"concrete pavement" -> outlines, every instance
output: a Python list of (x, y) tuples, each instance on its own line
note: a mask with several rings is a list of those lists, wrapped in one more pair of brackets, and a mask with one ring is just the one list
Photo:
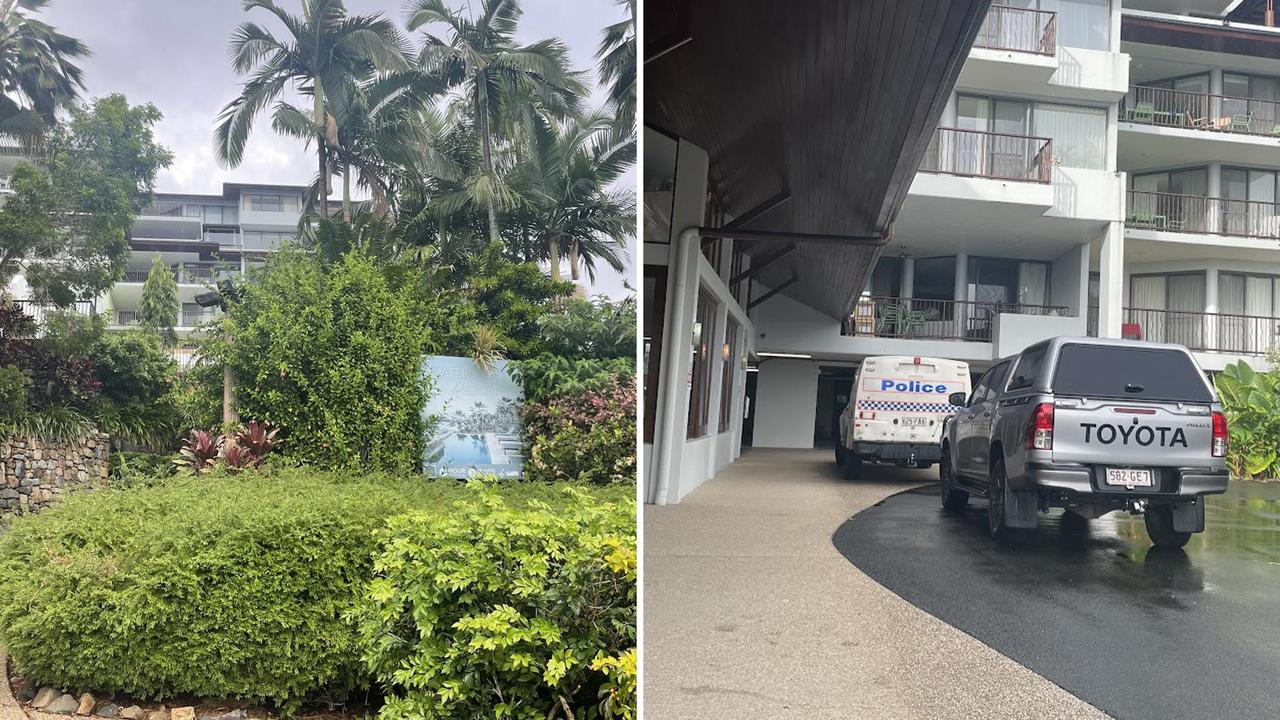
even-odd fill
[(937, 720), (947, 718), (1106, 718), (1105, 714), (969, 636), (905, 602), (851, 565), (832, 545), (832, 534), (848, 517), (896, 492), (934, 480), (936, 472), (869, 467), (860, 481), (841, 480), (829, 451), (756, 450), (674, 506), (644, 507), (643, 717), (647, 720), (779, 718), (901, 718)]

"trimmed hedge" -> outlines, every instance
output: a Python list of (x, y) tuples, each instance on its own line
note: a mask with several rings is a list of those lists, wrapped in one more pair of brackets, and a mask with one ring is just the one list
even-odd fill
[[(294, 470), (271, 476), (174, 478), (159, 486), (76, 494), (54, 509), (17, 520), (0, 541), (0, 638), (23, 673), (37, 682), (74, 691), (119, 692), (141, 697), (232, 696), (277, 703), (287, 714), (311, 698), (333, 699), (370, 685), (353, 626), (342, 617), (357, 605), (373, 573), (373, 559), (381, 549), (374, 533), (392, 516), (412, 509), (449, 514), (450, 501), (474, 493), (456, 482), (372, 477), (355, 480)], [(520, 508), (537, 497), (560, 503), (555, 487), (524, 484), (503, 487), (501, 492)]]

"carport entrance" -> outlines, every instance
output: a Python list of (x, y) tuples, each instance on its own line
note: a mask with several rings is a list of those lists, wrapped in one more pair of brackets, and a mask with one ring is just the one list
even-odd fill
[(833, 366), (820, 366), (815, 408), (814, 441), (814, 448), (833, 448), (839, 436), (838, 419), (849, 401), (857, 368)]

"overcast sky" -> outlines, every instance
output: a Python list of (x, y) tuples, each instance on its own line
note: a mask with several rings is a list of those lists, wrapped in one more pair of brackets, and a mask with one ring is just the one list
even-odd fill
[[(232, 171), (219, 166), (214, 159), (212, 133), (219, 110), (237, 94), (242, 78), (233, 73), (228, 58), (228, 40), (235, 27), (249, 17), (279, 33), (283, 29), (267, 11), (243, 12), (240, 0), (55, 0), (39, 17), (86, 43), (94, 55), (82, 63), (90, 97), (123, 92), (131, 103), (153, 102), (166, 117), (156, 128), (158, 140), (176, 154), (172, 166), (160, 174), (158, 189), (162, 192), (220, 193), (223, 181), (306, 185), (313, 175), (315, 159), (300, 142), (273, 134), (265, 115), (250, 137), (243, 164)], [(523, 0), (524, 13), (517, 39), (525, 43), (556, 35), (567, 44), (575, 68), (595, 70), (594, 54), (604, 27), (625, 17), (625, 10), (612, 0)], [(351, 13), (384, 13), (403, 27), (404, 15), (401, 0), (346, 0)], [(607, 269), (588, 292), (622, 297), (624, 278)], [(300, 0), (277, 0), (284, 7), (299, 11)], [(592, 105), (602, 103), (602, 91), (593, 93)], [(467, 8), (467, 0), (452, 0), (455, 8)], [(634, 169), (623, 181), (634, 187)], [(634, 241), (628, 253), (634, 266)]]

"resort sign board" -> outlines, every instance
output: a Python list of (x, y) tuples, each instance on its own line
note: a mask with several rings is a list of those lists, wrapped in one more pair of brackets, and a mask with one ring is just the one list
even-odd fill
[(485, 367), (468, 357), (427, 356), (421, 372), (432, 379), (432, 393), (423, 410), (423, 417), (430, 429), (425, 444), (423, 471), (433, 477), (463, 478), (490, 475), (506, 478), (522, 477), (523, 443), (519, 417), (522, 400), (522, 390), (511, 376), (506, 360), (498, 360)]

